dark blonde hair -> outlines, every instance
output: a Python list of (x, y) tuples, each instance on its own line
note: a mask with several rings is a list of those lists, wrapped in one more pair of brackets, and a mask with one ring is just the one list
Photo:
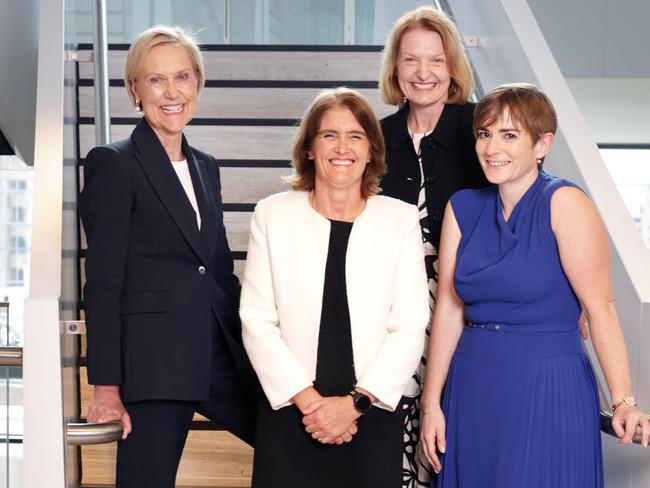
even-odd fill
[(315, 183), (315, 162), (308, 157), (320, 128), (321, 121), (326, 111), (330, 109), (345, 108), (349, 109), (363, 129), (370, 144), (370, 161), (366, 166), (361, 185), (361, 193), (364, 198), (377, 194), (380, 190), (378, 185), (379, 179), (385, 172), (385, 148), (380, 125), (369, 103), (359, 92), (348, 88), (342, 87), (323, 91), (315, 98), (305, 112), (294, 140), (292, 151), (292, 162), (294, 169), (294, 174), (285, 178), (294, 190), (310, 191), (314, 189)]
[(157, 25), (142, 32), (131, 45), (128, 52), (124, 76), (125, 86), (132, 104), (136, 105), (136, 96), (131, 85), (137, 80), (147, 55), (153, 47), (163, 44), (173, 44), (181, 46), (186, 50), (197, 78), (197, 90), (199, 94), (203, 87), (205, 77), (203, 59), (195, 35), (183, 27), (173, 26)]
[(400, 44), (402, 37), (406, 32), (417, 28), (421, 28), (438, 33), (441, 36), (447, 64), (451, 79), (448, 94), (447, 103), (466, 103), (471, 95), (474, 88), (474, 80), (469, 62), (463, 46), (462, 39), (454, 22), (444, 13), (429, 6), (422, 6), (406, 13), (398, 19), (389, 35), (383, 54), (382, 72), (380, 82), (380, 91), (383, 101), (390, 105), (398, 105), (403, 102), (405, 96), (399, 86), (397, 75), (397, 66)]
[(498, 86), (485, 95), (476, 106), (474, 114), (474, 128), (475, 136), (479, 129), (492, 125), (501, 115), (507, 109), (513, 122), (520, 128), (524, 129), (531, 137), (533, 144), (537, 143), (542, 136), (547, 133), (555, 134), (557, 130), (557, 115), (550, 99), (534, 85), (526, 83), (512, 83)]

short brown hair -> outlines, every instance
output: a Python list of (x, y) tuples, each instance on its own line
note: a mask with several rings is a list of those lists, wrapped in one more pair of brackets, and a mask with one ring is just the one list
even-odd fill
[(474, 131), (476, 136), (478, 129), (487, 127), (493, 124), (506, 109), (517, 126), (524, 129), (531, 137), (533, 144), (537, 143), (542, 136), (547, 133), (555, 134), (557, 129), (557, 115), (550, 99), (534, 85), (526, 83), (512, 83), (498, 86), (485, 95), (476, 106), (474, 114)]
[(466, 103), (474, 90), (474, 79), (461, 37), (455, 24), (446, 14), (429, 6), (422, 6), (406, 13), (398, 19), (389, 35), (383, 54), (382, 72), (380, 82), (380, 90), (383, 101), (390, 105), (398, 105), (403, 102), (405, 96), (399, 86), (397, 78), (397, 64), (401, 39), (405, 32), (418, 28), (423, 28), (437, 33), (441, 36), (447, 64), (451, 78), (447, 103)]
[(309, 153), (320, 128), (320, 123), (326, 111), (335, 108), (346, 108), (350, 110), (363, 129), (370, 144), (370, 161), (366, 166), (361, 185), (361, 193), (364, 198), (379, 193), (379, 178), (385, 174), (385, 147), (381, 129), (378, 121), (368, 101), (357, 91), (343, 87), (332, 89), (324, 90), (315, 98), (305, 112), (294, 140), (292, 151), (292, 162), (294, 169), (294, 174), (285, 178), (294, 190), (310, 191), (314, 189), (315, 183), (315, 162), (309, 158)]
[(198, 81), (197, 90), (199, 94), (203, 87), (205, 77), (203, 59), (195, 35), (183, 27), (158, 25), (141, 32), (131, 45), (128, 52), (124, 76), (125, 86), (132, 104), (136, 105), (136, 97), (132, 87), (133, 82), (137, 80), (147, 55), (153, 47), (163, 44), (174, 44), (184, 47), (190, 59)]

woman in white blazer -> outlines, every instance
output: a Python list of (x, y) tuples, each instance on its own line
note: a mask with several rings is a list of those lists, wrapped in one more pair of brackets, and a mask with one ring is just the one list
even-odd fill
[(260, 409), (252, 487), (278, 486), (289, 487), (392, 487), (401, 485), (401, 454), (403, 414), (398, 408), (402, 394), (421, 356), (428, 317), (428, 296), (417, 207), (386, 197), (378, 196), (378, 178), (385, 172), (385, 151), (380, 126), (367, 101), (357, 91), (343, 88), (321, 92), (306, 111), (293, 146), (294, 175), (288, 179), (293, 189), (260, 201), (254, 212), (240, 307), (244, 344), (268, 399)]

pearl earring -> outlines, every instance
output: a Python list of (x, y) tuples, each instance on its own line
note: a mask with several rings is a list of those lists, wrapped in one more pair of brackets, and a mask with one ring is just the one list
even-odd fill
[(537, 160), (536, 161), (538, 165), (541, 165), (543, 161), (541, 158), (537, 158)]
[(136, 101), (135, 105), (135, 109), (137, 112), (141, 112), (142, 110), (141, 105), (139, 101)]

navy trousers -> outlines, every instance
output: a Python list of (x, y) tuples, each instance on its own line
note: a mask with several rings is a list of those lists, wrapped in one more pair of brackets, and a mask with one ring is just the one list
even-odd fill
[(194, 413), (198, 412), (251, 445), (254, 441), (256, 411), (253, 403), (243, 393), (230, 353), (225, 345), (216, 320), (212, 327), (215, 332), (215, 347), (212, 360), (212, 376), (209, 400), (196, 402), (168, 400), (151, 400), (127, 403), (125, 407), (131, 418), (133, 430), (126, 440), (118, 441), (116, 488), (173, 488), (179, 463)]

